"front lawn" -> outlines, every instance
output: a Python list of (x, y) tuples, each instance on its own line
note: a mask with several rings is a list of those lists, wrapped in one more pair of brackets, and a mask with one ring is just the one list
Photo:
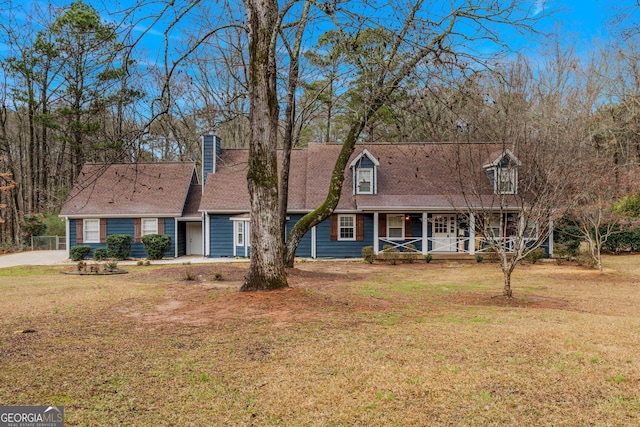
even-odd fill
[(237, 293), (247, 267), (243, 264), (222, 264), (127, 267), (129, 274), (110, 276), (60, 275), (61, 267), (0, 269), (0, 402), (4, 405), (65, 405), (65, 425), (74, 426), (327, 426), (538, 425), (561, 426), (628, 426), (640, 424), (640, 268), (640, 256), (606, 257), (604, 274), (574, 266), (545, 263), (518, 267), (513, 277), (514, 301), (493, 297), (501, 294), (502, 275), (496, 264), (444, 262), (392, 265), (355, 262), (303, 262), (290, 272), (290, 289), (267, 293)]

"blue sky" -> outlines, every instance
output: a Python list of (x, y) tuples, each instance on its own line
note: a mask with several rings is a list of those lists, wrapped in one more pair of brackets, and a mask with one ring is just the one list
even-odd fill
[[(549, 14), (543, 17), (537, 25), (540, 31), (547, 33), (552, 32), (559, 34), (561, 41), (574, 44), (579, 52), (585, 52), (594, 39), (606, 39), (609, 35), (608, 31), (610, 23), (616, 12), (631, 8), (636, 11), (635, 18), (637, 23), (640, 15), (640, 7), (635, 0), (531, 0), (530, 4), (533, 11), (541, 16)], [(116, 18), (108, 16), (107, 11), (111, 12), (129, 5), (135, 4), (136, 0), (83, 0), (97, 8), (108, 21)], [(524, 51), (525, 54), (538, 54), (536, 44), (529, 41), (525, 42), (520, 38), (514, 36), (511, 40), (514, 49)], [(160, 29), (154, 29), (147, 33), (147, 46), (155, 46), (164, 39)], [(72, 0), (30, 0), (42, 4), (68, 4)], [(6, 2), (0, 9), (0, 22), (8, 19), (7, 14), (12, 12), (8, 10)], [(213, 8), (218, 3), (212, 0), (203, 0)], [(26, 5), (28, 1), (10, 0), (15, 5), (22, 3)], [(147, 22), (143, 21), (139, 25), (140, 29)]]

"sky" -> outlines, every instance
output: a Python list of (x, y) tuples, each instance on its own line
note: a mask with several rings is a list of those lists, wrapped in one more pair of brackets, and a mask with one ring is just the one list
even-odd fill
[[(541, 19), (536, 25), (541, 32), (558, 34), (561, 42), (573, 44), (577, 53), (587, 52), (593, 40), (610, 38), (611, 21), (620, 11), (629, 10), (635, 10), (634, 22), (640, 22), (640, 6), (636, 0), (525, 0), (530, 2), (531, 11)], [(30, 2), (36, 2), (42, 5), (50, 4), (59, 5), (68, 4), (73, 0), (0, 0), (0, 24), (5, 24), (9, 21), (8, 17), (11, 12), (18, 22), (27, 18), (17, 14), (8, 5), (26, 5)], [(108, 20), (115, 20), (114, 16), (109, 16), (107, 12), (112, 12), (133, 4), (138, 0), (83, 0), (87, 3), (91, 4)], [(513, 50), (532, 55), (539, 55), (542, 38), (537, 43), (526, 40), (514, 34), (509, 40)], [(161, 29), (153, 29), (147, 32), (145, 46), (149, 47), (148, 54), (154, 51), (158, 54), (164, 39)], [(214, 14), (216, 5), (220, 3), (215, 0), (203, 0), (203, 4), (208, 4)], [(133, 32), (139, 34), (144, 29), (145, 21), (140, 21)], [(148, 57), (148, 63), (153, 63), (161, 59)], [(0, 41), (0, 57), (5, 48)], [(187, 0), (176, 0), (176, 4), (184, 4)], [(147, 1), (146, 4), (153, 4), (153, 1)], [(146, 62), (141, 57), (138, 61)]]

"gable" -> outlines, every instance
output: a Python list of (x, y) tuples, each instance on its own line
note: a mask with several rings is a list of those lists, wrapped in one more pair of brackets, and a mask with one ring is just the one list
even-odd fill
[(130, 164), (88, 164), (83, 167), (78, 177), (77, 181), (61, 211), (61, 216), (129, 216), (152, 215), (181, 216), (189, 190), (194, 179), (195, 167), (193, 163), (132, 163)]

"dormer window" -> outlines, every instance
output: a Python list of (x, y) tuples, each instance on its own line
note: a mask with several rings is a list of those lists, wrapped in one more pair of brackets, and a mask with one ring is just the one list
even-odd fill
[(498, 194), (516, 194), (517, 182), (516, 178), (517, 176), (517, 170), (513, 167), (498, 167), (496, 169), (495, 192)]
[(373, 194), (373, 168), (357, 168), (357, 194)]
[(491, 182), (495, 194), (517, 194), (518, 184), (518, 167), (521, 163), (513, 153), (508, 148), (499, 153), (495, 154), (491, 161), (483, 166), (487, 172), (489, 178)]
[(377, 193), (377, 169), (379, 165), (379, 161), (365, 148), (361, 153), (356, 156), (350, 165), (353, 175), (353, 194), (374, 195)]

